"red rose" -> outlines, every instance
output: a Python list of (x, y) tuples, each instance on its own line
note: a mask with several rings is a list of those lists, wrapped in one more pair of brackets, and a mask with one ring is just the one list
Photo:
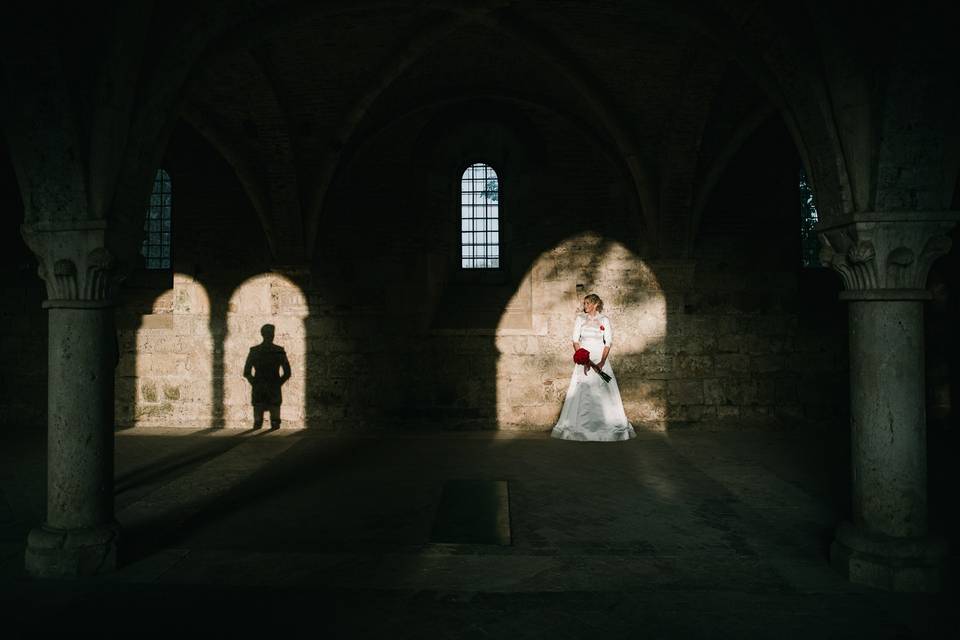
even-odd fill
[(603, 325), (599, 325), (601, 326), (599, 327), (602, 332), (605, 329)]

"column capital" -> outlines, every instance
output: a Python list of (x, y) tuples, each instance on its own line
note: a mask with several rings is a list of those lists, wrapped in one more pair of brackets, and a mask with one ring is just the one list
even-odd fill
[(841, 293), (841, 300), (922, 300), (930, 297), (925, 288), (928, 272), (935, 259), (949, 252), (952, 243), (948, 234), (960, 218), (960, 211), (931, 211), (899, 212), (884, 211), (880, 212), (855, 212), (838, 219), (822, 222), (815, 227), (821, 243), (820, 262), (836, 271), (842, 276), (845, 291)]
[(126, 275), (115, 255), (108, 246), (108, 224), (102, 220), (61, 222), (43, 221), (21, 225), (21, 235), (38, 260), (38, 275), (45, 281), (48, 299), (44, 303), (44, 307), (89, 308), (105, 307), (114, 305), (119, 284)]

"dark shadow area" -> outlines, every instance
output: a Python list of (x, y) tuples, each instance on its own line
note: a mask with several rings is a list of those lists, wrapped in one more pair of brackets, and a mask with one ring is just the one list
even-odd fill
[[(50, 616), (46, 629), (53, 635), (84, 631), (117, 634), (151, 619), (149, 637), (168, 637), (181, 632), (185, 620), (190, 620), (191, 631), (200, 634), (262, 635), (311, 633), (362, 639), (470, 638), (480, 629), (493, 637), (530, 637), (628, 639), (640, 629), (652, 637), (686, 639), (715, 637), (721, 632), (737, 638), (766, 639), (774, 628), (784, 638), (826, 637), (897, 639), (945, 637), (942, 631), (955, 629), (956, 621), (946, 595), (936, 598), (898, 594), (845, 594), (814, 604), (808, 594), (743, 593), (679, 594), (675, 591), (638, 593), (543, 592), (533, 593), (461, 593), (438, 590), (407, 591), (361, 590), (333, 590), (307, 584), (284, 588), (193, 585), (133, 585), (105, 584), (83, 589), (78, 596), (75, 584), (31, 585), (15, 594), (4, 594), (0, 604), (11, 610), (8, 627), (15, 638), (36, 636), (36, 618)], [(255, 613), (237, 614), (237, 603), (255, 603)]]
[(799, 155), (782, 120), (773, 117), (753, 133), (729, 164), (705, 208), (696, 244), (697, 272), (692, 292), (683, 299), (683, 313), (731, 325), (730, 335), (720, 335), (714, 351), (714, 375), (724, 380), (724, 388), (718, 395), (717, 417), (722, 421), (727, 410), (734, 421), (761, 426), (808, 426), (845, 421), (848, 412), (847, 309), (838, 299), (841, 283), (838, 276), (825, 268), (802, 268), (799, 197)]
[[(607, 624), (618, 625), (630, 602), (649, 608), (649, 599), (663, 596), (663, 628), (678, 628), (678, 606), (702, 617), (721, 616), (726, 630), (736, 627), (735, 618), (758, 615), (769, 624), (783, 624), (783, 607), (789, 607), (791, 624), (814, 630), (830, 610), (830, 633), (858, 621), (858, 629), (935, 629), (950, 618), (945, 597), (890, 594), (853, 587), (831, 572), (816, 546), (817, 532), (835, 519), (820, 441), (795, 434), (707, 433), (690, 430), (612, 446), (536, 439), (499, 441), (452, 435), (352, 438), (296, 435), (296, 443), (219, 496), (198, 497), (150, 528), (156, 549), (191, 550), (154, 585), (123, 585), (137, 593), (172, 592), (166, 610), (192, 606), (178, 595), (200, 582), (213, 595), (246, 593), (274, 606), (295, 587), (337, 601), (367, 594), (378, 617), (420, 601), (463, 607), (459, 613), (472, 619), (505, 587), (511, 597), (498, 606), (539, 596), (548, 608), (562, 602), (574, 612), (596, 597), (623, 603), (602, 613)], [(465, 476), (506, 479), (510, 482), (513, 546), (429, 544), (447, 479)], [(279, 443), (290, 437), (275, 433), (250, 440), (257, 446)], [(87, 597), (94, 607), (107, 592)], [(153, 605), (131, 603), (138, 610), (150, 611)], [(68, 609), (73, 596), (55, 602)], [(540, 633), (544, 624), (528, 620)]]
[(47, 312), (40, 306), (46, 297), (45, 284), (37, 275), (38, 261), (21, 238), (20, 226), (24, 220), (24, 208), (15, 172), (6, 143), (0, 130), (0, 209), (3, 213), (0, 231), (0, 316), (4, 324), (4, 332), (0, 339), (0, 352), (5, 362), (17, 364), (5, 369), (0, 375), (0, 428), (8, 429), (29, 428), (46, 429), (47, 388)]
[[(957, 490), (960, 485), (956, 462), (960, 451), (960, 355), (960, 229), (955, 227), (950, 234), (953, 244), (951, 252), (935, 261), (929, 274), (927, 287), (933, 297), (925, 309), (925, 355), (927, 398), (928, 484), (928, 497), (931, 530), (946, 536), (950, 546), (950, 563), (954, 590), (960, 581), (960, 514), (955, 507)], [(960, 210), (960, 177), (959, 175), (951, 206), (951, 210)]]
[[(0, 126), (0, 320), (4, 328), (0, 338), (0, 357), (6, 365), (0, 373), (0, 546), (0, 568), (10, 564), (23, 565), (22, 547), (29, 531), (45, 518), (47, 493), (46, 480), (48, 337), (47, 311), (41, 306), (46, 297), (45, 283), (37, 276), (38, 261), (22, 240), (20, 227), (24, 220), (24, 204), (3, 131)], [(0, 101), (5, 96), (0, 88)]]
[(509, 498), (509, 482), (502, 480), (451, 479), (444, 482), (429, 540), (435, 543), (511, 545)]
[[(282, 501), (286, 493), (310, 484), (329, 482), (339, 474), (344, 474), (355, 468), (360, 450), (367, 448), (358, 442), (324, 439), (331, 446), (302, 451), (309, 440), (299, 441), (250, 475), (232, 484), (227, 493), (201, 496), (184, 496), (182, 501), (168, 506), (169, 510), (136, 531), (125, 531), (124, 562), (129, 564), (148, 557), (164, 549), (180, 547), (188, 543), (196, 531), (215, 525), (232, 516), (244, 520), (259, 505), (278, 499)], [(308, 501), (307, 513), (302, 506), (287, 514), (299, 513), (294, 520), (308, 519), (314, 522), (337, 513), (332, 506), (317, 499)], [(264, 548), (276, 548), (278, 540), (273, 529), (277, 523), (265, 523), (263, 528), (248, 521), (247, 531), (259, 538)], [(235, 548), (238, 540), (245, 537), (229, 536), (221, 540), (222, 549)], [(230, 438), (231, 448), (249, 439)], [(315, 540), (300, 548), (317, 549), (319, 540)], [(268, 432), (261, 432), (252, 437), (266, 436)], [(353, 495), (347, 492), (344, 497)]]
[[(816, 535), (817, 520), (798, 525), (806, 516), (831, 524), (835, 516), (819, 443), (808, 440), (751, 434), (700, 434), (689, 432), (676, 440), (644, 435), (641, 441), (616, 445), (568, 444), (539, 438), (498, 442), (488, 438), (434, 437), (331, 438), (295, 436), (296, 442), (216, 497), (188, 498), (155, 524), (159, 547), (220, 550), (325, 552), (371, 548), (413, 549), (430, 542), (450, 477), (500, 477), (509, 481), (514, 544), (518, 551), (561, 554), (589, 548), (592, 542), (599, 548), (651, 555), (693, 550), (696, 539), (710, 548), (709, 538), (719, 532), (718, 560), (725, 553), (758, 555), (763, 544), (783, 543), (808, 548)], [(782, 502), (796, 490), (807, 504)], [(750, 488), (759, 481), (768, 486), (763, 495)], [(255, 447), (262, 447), (270, 438), (258, 438)], [(804, 455), (802, 460), (793, 455), (798, 448)]]
[[(203, 439), (194, 441), (190, 447), (185, 447), (161, 458), (152, 460), (134, 468), (118, 472), (114, 481), (114, 494), (118, 495), (137, 490), (141, 493), (162, 484), (222, 455), (226, 451), (241, 442), (235, 439)], [(124, 456), (126, 464), (130, 463), (127, 454), (118, 454)], [(215, 428), (205, 431), (214, 432)]]

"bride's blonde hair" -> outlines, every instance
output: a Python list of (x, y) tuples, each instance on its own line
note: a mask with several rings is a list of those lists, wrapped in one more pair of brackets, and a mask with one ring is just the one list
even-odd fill
[(603, 311), (603, 302), (599, 296), (593, 293), (586, 295), (583, 301), (588, 301), (596, 305), (598, 313)]

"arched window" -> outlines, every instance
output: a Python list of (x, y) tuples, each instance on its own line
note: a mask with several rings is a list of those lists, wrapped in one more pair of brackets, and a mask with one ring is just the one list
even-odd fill
[(161, 168), (156, 173), (152, 192), (146, 214), (144, 227), (145, 235), (141, 251), (147, 269), (171, 269), (171, 215), (172, 193), (170, 175)]
[(814, 228), (819, 219), (812, 188), (807, 178), (805, 171), (801, 167), (799, 178), (801, 229), (801, 239), (802, 263), (804, 267), (820, 267), (819, 254), (820, 247), (818, 238)]
[(496, 171), (488, 165), (476, 162), (465, 170), (461, 179), (461, 269), (499, 269), (501, 265), (500, 259), (499, 182)]

